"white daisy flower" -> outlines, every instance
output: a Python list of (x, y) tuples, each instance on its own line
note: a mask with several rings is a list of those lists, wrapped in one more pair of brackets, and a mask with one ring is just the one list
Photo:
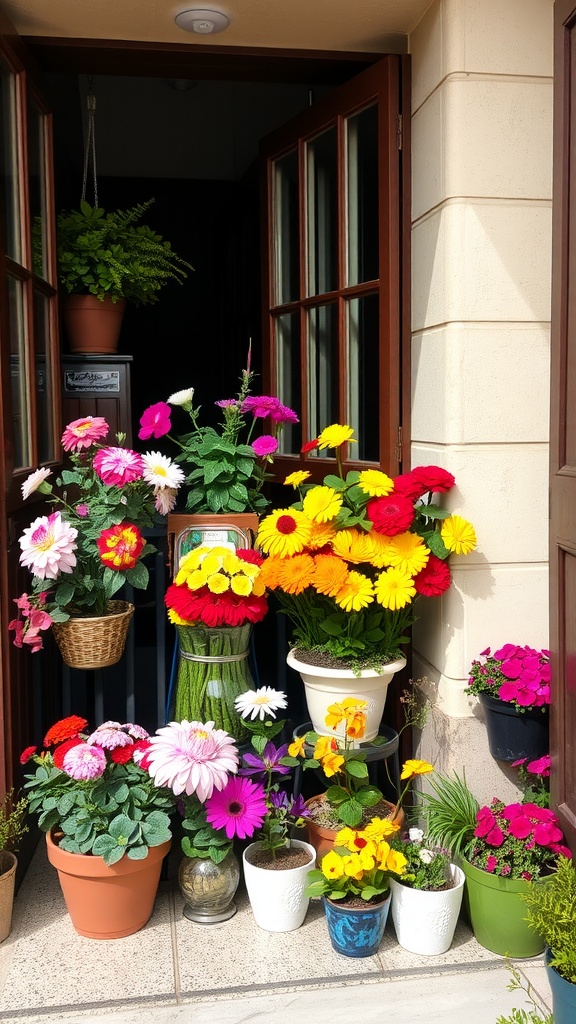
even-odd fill
[(412, 842), (421, 843), (423, 839), (424, 835), (423, 830), (416, 827), (409, 828), (409, 840)]
[(434, 853), (427, 849), (421, 849), (419, 852), (419, 858), (424, 865), (429, 865), (432, 861), (434, 857)]
[(22, 496), (25, 501), (28, 498), (30, 494), (39, 489), (40, 485), (45, 481), (52, 471), (46, 468), (39, 468), (30, 474), (21, 486)]
[(182, 390), (173, 393), (167, 400), (168, 404), (176, 406), (184, 406), (192, 403), (194, 392), (194, 388), (190, 388)]
[(276, 718), (275, 711), (281, 708), (286, 708), (287, 703), (285, 694), (270, 687), (264, 686), (255, 691), (251, 690), (241, 694), (235, 699), (235, 707), (242, 718), (250, 717), (253, 721), (258, 715), (261, 721), (268, 715)]
[(148, 452), (142, 456), (145, 467), (143, 473), (143, 477), (145, 481), (154, 487), (177, 489), (184, 480), (185, 476), (184, 472), (168, 457), (158, 452)]

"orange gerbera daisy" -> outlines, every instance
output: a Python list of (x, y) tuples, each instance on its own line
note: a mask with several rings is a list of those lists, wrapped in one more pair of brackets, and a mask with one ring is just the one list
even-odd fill
[(308, 554), (298, 554), (288, 558), (283, 559), (277, 573), (278, 585), (285, 592), (291, 594), (300, 594), (313, 582), (315, 571), (314, 559)]
[(309, 548), (315, 550), (319, 549), (330, 543), (336, 535), (336, 530), (332, 522), (323, 523), (317, 522), (311, 523), (311, 529), (308, 544)]
[(271, 555), (264, 560), (260, 570), (260, 574), (258, 579), (262, 582), (264, 586), (272, 590), (276, 589), (279, 585), (278, 573), (284, 561), (283, 557)]
[(315, 568), (314, 587), (318, 593), (333, 597), (340, 591), (345, 584), (347, 579), (349, 570), (345, 562), (340, 558), (335, 555), (325, 554), (314, 555)]

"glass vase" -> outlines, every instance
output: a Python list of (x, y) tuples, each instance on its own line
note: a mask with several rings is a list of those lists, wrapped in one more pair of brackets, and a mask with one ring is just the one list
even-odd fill
[(179, 656), (176, 685), (174, 716), (176, 721), (213, 721), (217, 728), (224, 729), (240, 743), (249, 738), (250, 734), (235, 709), (234, 702), (238, 695), (255, 688), (248, 662), (251, 622), (240, 626), (207, 627), (201, 624), (193, 626), (177, 626), (179, 641)]
[(180, 889), (185, 901), (184, 916), (197, 923), (204, 924), (220, 923), (232, 917), (237, 909), (233, 899), (239, 883), (239, 863), (231, 850), (218, 865), (209, 858), (194, 858), (184, 857), (180, 864), (178, 878)]

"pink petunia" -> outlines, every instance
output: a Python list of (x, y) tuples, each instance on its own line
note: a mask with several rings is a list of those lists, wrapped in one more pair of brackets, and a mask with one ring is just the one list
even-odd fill
[(99, 450), (93, 460), (93, 469), (107, 486), (121, 486), (142, 479), (145, 465), (141, 455), (129, 449), (116, 447), (112, 447)]
[(109, 425), (103, 417), (87, 417), (75, 420), (67, 425), (62, 436), (61, 442), (65, 451), (79, 451), (84, 448), (88, 448), (93, 444), (104, 437), (109, 433)]
[(531, 773), (540, 775), (543, 777), (549, 777), (550, 775), (551, 762), (550, 755), (543, 755), (542, 757), (530, 762), (526, 766), (526, 770)]
[(164, 402), (159, 402), (147, 408), (140, 419), (141, 428), (138, 435), (141, 440), (147, 440), (152, 437), (159, 438), (163, 436), (169, 432), (171, 428), (171, 406)]
[(277, 451), (278, 447), (278, 440), (270, 435), (262, 435), (262, 436), (254, 440), (251, 445), (257, 456), (262, 457), (270, 455)]

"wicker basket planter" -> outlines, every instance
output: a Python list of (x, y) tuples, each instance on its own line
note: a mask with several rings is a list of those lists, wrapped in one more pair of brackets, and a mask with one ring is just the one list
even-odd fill
[(64, 623), (53, 623), (52, 630), (65, 664), (72, 668), (83, 669), (95, 669), (107, 667), (117, 663), (123, 654), (128, 629), (134, 610), (134, 605), (126, 601), (112, 600), (108, 604), (109, 612), (106, 616), (84, 617), (72, 617)]

